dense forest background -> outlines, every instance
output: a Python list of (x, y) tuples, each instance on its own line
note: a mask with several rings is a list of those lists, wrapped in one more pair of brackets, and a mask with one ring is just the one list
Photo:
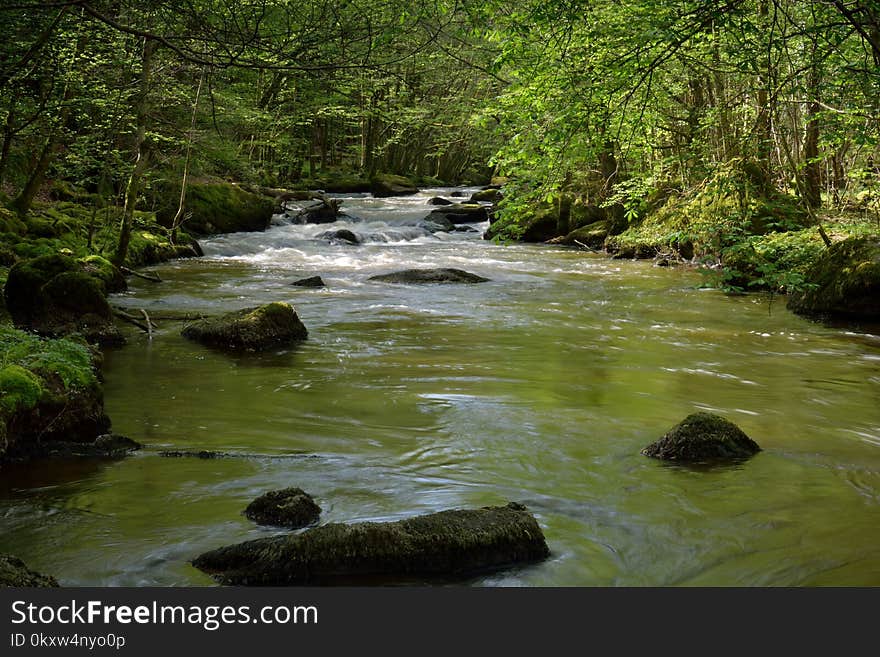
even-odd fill
[[(81, 0), (42, 2), (7, 0), (0, 7), (4, 43), (0, 47), (0, 184), (6, 206), (21, 219), (51, 199), (78, 203), (84, 243), (126, 261), (128, 233), (141, 212), (153, 211), (180, 195), (179, 207), (164, 208), (164, 229), (186, 226), (183, 188), (193, 181), (219, 180), (282, 188), (328, 187), (328, 181), (399, 173), (424, 183), (488, 183), (493, 175), (507, 179), (494, 235), (528, 239), (530, 221), (545, 208), (554, 227), (536, 234), (543, 239), (602, 221), (602, 235), (620, 235), (613, 248), (667, 247), (685, 255), (727, 256), (726, 283), (734, 287), (748, 268), (752, 278), (783, 288), (798, 284), (791, 270), (821, 247), (829, 212), (855, 213), (868, 223), (880, 221), (880, 5), (872, 0), (752, 0), (663, 2), (439, 0), (433, 2), (241, 0)], [(785, 246), (799, 252), (792, 262), (736, 259), (744, 237), (807, 230)], [(750, 243), (748, 253), (775, 248), (780, 245)], [(4, 215), (6, 233), (15, 232), (12, 215)], [(31, 234), (52, 230), (31, 220)], [(94, 240), (106, 228), (104, 246)]]

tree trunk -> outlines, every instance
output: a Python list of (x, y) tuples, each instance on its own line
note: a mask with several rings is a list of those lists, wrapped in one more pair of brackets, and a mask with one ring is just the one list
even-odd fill
[(815, 209), (821, 206), (821, 166), (818, 147), (819, 139), (819, 125), (818, 116), (820, 111), (819, 98), (821, 77), (817, 55), (817, 46), (814, 42), (811, 53), (811, 66), (808, 76), (807, 92), (808, 96), (805, 119), (806, 125), (803, 145), (804, 163), (803, 173), (804, 201), (808, 208)]
[(149, 97), (153, 58), (159, 43), (149, 38), (145, 38), (142, 53), (142, 66), (138, 92), (135, 102), (135, 108), (137, 120), (136, 161), (126, 187), (124, 208), (120, 226), (120, 232), (116, 250), (112, 260), (114, 265), (121, 267), (126, 260), (132, 232), (135, 207), (140, 192), (143, 175), (149, 163), (151, 145), (147, 135), (147, 126), (149, 115)]
[[(766, 68), (760, 70), (758, 76), (756, 133), (757, 131), (757, 155), (758, 163), (765, 175), (769, 179), (771, 170), (772, 132), (772, 122), (769, 98), (769, 92), (772, 75), (771, 69), (772, 65), (768, 51), (767, 55)], [(758, 8), (759, 14), (759, 24), (766, 29), (769, 12), (769, 0), (760, 0)]]
[(15, 131), (15, 104), (13, 100), (7, 115), (3, 131), (3, 138), (2, 149), (0, 149), (0, 184), (2, 184)]
[(72, 86), (69, 82), (65, 88), (57, 123), (50, 127), (50, 133), (45, 142), (35, 167), (24, 187), (16, 198), (12, 202), (10, 207), (23, 216), (30, 210), (37, 194), (45, 182), (47, 172), (53, 161), (69, 118), (71, 109), (70, 104), (74, 95)]
[(191, 117), (191, 123), (189, 132), (187, 136), (187, 142), (185, 159), (181, 182), (181, 188), (178, 208), (171, 225), (170, 240), (172, 244), (176, 243), (178, 230), (184, 221), (185, 202), (191, 156), (199, 102), (202, 88), (205, 76), (204, 70), (200, 76), (195, 95)]

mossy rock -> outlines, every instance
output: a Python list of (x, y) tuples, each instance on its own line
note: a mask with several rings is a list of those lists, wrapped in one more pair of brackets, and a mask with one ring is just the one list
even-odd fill
[(257, 523), (267, 525), (281, 526), (296, 529), (308, 526), (317, 522), (321, 512), (321, 507), (315, 502), (313, 497), (299, 488), (292, 487), (283, 490), (271, 491), (257, 498), (247, 506), (244, 512), (245, 516)]
[(33, 330), (43, 335), (56, 336), (72, 333), (82, 333), (88, 340), (102, 344), (118, 344), (123, 341), (122, 336), (113, 324), (111, 310), (104, 295), (103, 282), (84, 272), (75, 260), (67, 256), (56, 254), (23, 261), (11, 268), (4, 290), (6, 305), (16, 327)]
[[(231, 183), (219, 182), (193, 183), (187, 186), (185, 205), (185, 212), (191, 214), (183, 226), (188, 232), (203, 235), (238, 232), (262, 231), (269, 227), (275, 208), (274, 200), (263, 195), (251, 193)], [(158, 219), (164, 226), (170, 226), (177, 209), (179, 190), (170, 189), (170, 193), (164, 196), (162, 205), (157, 212)]]
[(410, 180), (402, 176), (387, 174), (378, 174), (370, 180), (370, 190), (374, 197), (378, 198), (399, 196), (412, 195), (419, 192), (418, 188), (414, 186)]
[(609, 234), (609, 223), (604, 220), (593, 223), (574, 230), (569, 233), (564, 237), (553, 240), (554, 243), (572, 246), (582, 246), (590, 249), (597, 250), (601, 249), (604, 245), (605, 241)]
[(549, 557), (549, 550), (537, 520), (521, 505), (512, 503), (506, 506), (467, 510), (449, 510), (389, 523), (327, 524), (297, 534), (258, 539), (204, 553), (193, 561), (194, 566), (212, 575), (222, 583), (236, 585), (302, 585), (369, 582), (384, 583), (462, 579), (512, 566), (537, 562)]
[(742, 460), (758, 453), (762, 449), (737, 426), (719, 415), (700, 412), (688, 416), (680, 423), (671, 429), (658, 440), (642, 450), (642, 454), (659, 459), (687, 463), (692, 463)]
[(57, 580), (53, 577), (36, 572), (28, 568), (25, 563), (16, 557), (4, 554), (0, 556), (0, 587), (33, 588), (59, 587)]
[(260, 307), (243, 309), (218, 317), (201, 320), (187, 325), (182, 331), (184, 337), (209, 346), (226, 349), (260, 351), (290, 344), (295, 341), (307, 339), (307, 331), (291, 304), (276, 302)]
[(132, 234), (126, 261), (128, 267), (141, 267), (165, 262), (176, 259), (198, 257), (203, 255), (198, 243), (187, 236), (181, 236), (177, 244), (171, 244), (167, 238), (150, 230), (135, 230)]
[(109, 260), (97, 255), (93, 255), (79, 259), (78, 262), (84, 272), (101, 283), (106, 293), (116, 293), (125, 291), (127, 287), (126, 279), (120, 270), (113, 265)]
[(805, 276), (807, 288), (792, 294), (788, 302), (788, 308), (797, 313), (809, 316), (865, 319), (880, 320), (880, 239), (873, 237), (859, 237), (844, 240), (834, 244), (823, 253), (807, 271)]
[(500, 189), (494, 188), (489, 188), (473, 193), (467, 203), (477, 203), (481, 202), (496, 203), (502, 200), (503, 194)]
[(559, 214), (556, 208), (552, 206), (540, 206), (521, 213), (507, 212), (501, 219), (493, 221), (489, 228), (484, 235), (484, 239), (495, 239), (516, 240), (531, 243), (542, 243), (552, 239), (557, 236)]
[(58, 227), (57, 223), (42, 217), (32, 216), (28, 216), (25, 221), (28, 236), (50, 238), (58, 237), (63, 231)]

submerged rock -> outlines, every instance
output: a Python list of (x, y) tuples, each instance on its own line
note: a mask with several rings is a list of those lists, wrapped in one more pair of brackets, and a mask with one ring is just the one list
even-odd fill
[(325, 283), (320, 276), (313, 276), (301, 279), (300, 279), (290, 284), (294, 286), (314, 288), (325, 287)]
[(160, 451), (158, 456), (169, 458), (196, 458), (206, 460), (220, 458), (224, 458), (231, 455), (225, 453), (216, 451), (204, 450), (193, 451), (191, 450), (168, 450), (164, 451)]
[(135, 451), (142, 449), (142, 445), (134, 440), (118, 434), (104, 434), (91, 442), (74, 442), (63, 440), (45, 441), (35, 444), (28, 458), (42, 457), (47, 458), (73, 458), (80, 457), (120, 459)]
[(37, 587), (43, 588), (54, 587), (60, 586), (54, 577), (38, 573), (29, 569), (23, 561), (11, 555), (0, 555), (0, 587), (34, 588)]
[(289, 488), (281, 490), (268, 492), (252, 501), (244, 511), (245, 516), (259, 524), (281, 526), (297, 529), (316, 523), (322, 510), (312, 497), (299, 488)]
[(407, 284), (455, 283), (476, 283), (489, 281), (489, 279), (462, 270), (451, 268), (436, 268), (432, 269), (413, 269), (400, 271), (387, 274), (372, 276), (369, 280), (381, 282)]
[(125, 341), (113, 323), (112, 312), (105, 296), (105, 284), (101, 278), (88, 274), (74, 259), (61, 255), (48, 255), (17, 263), (10, 270), (4, 290), (5, 303), (16, 327), (33, 331), (45, 336), (60, 336), (73, 333), (80, 333), (90, 342), (106, 345), (120, 344)]
[(303, 340), (307, 338), (307, 330), (298, 317), (293, 307), (286, 303), (277, 302), (254, 308), (247, 308), (218, 317), (201, 320), (187, 325), (181, 333), (184, 337), (210, 346), (229, 349), (258, 351), (289, 344), (296, 340)]
[(806, 283), (814, 286), (792, 294), (788, 302), (788, 308), (797, 313), (809, 316), (821, 316), (866, 319), (880, 319), (880, 239), (863, 237), (849, 239), (833, 244), (813, 265), (805, 275)]
[(320, 235), (319, 238), (328, 240), (332, 242), (341, 242), (353, 245), (361, 244), (361, 239), (353, 231), (346, 229), (339, 229), (332, 231), (328, 231)]
[(537, 520), (521, 505), (512, 503), (502, 507), (488, 507), (476, 510), (450, 510), (388, 523), (328, 524), (297, 534), (258, 539), (204, 553), (193, 561), (193, 565), (226, 585), (267, 585), (328, 584), (366, 580), (374, 583), (440, 578), (457, 579), (518, 564), (538, 562), (549, 556), (549, 550)]
[(664, 460), (683, 462), (693, 462), (744, 459), (762, 450), (758, 445), (733, 423), (715, 414), (700, 412), (690, 415), (670, 430), (658, 440), (642, 450), (642, 454)]

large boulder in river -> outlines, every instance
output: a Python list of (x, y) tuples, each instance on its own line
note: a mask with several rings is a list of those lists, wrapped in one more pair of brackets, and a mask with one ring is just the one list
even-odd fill
[[(183, 227), (189, 232), (202, 235), (248, 231), (263, 231), (269, 227), (276, 205), (274, 199), (247, 191), (237, 185), (225, 182), (190, 182), (187, 186), (184, 207), (185, 212), (188, 216)], [(157, 217), (164, 225), (169, 226), (177, 211), (179, 203), (180, 188), (171, 186), (160, 196)]]
[(29, 569), (25, 563), (16, 557), (4, 554), (0, 556), (0, 588), (14, 587), (19, 588), (38, 588), (59, 587), (58, 583), (54, 577), (42, 574)]
[(436, 217), (444, 218), (454, 224), (477, 223), (485, 222), (489, 220), (489, 213), (486, 206), (475, 204), (454, 204), (433, 210), (428, 216), (428, 220), (432, 220)]
[(63, 255), (47, 255), (17, 263), (10, 270), (4, 290), (5, 303), (16, 327), (32, 331), (47, 336), (57, 336), (74, 333), (82, 334), (88, 341), (104, 345), (119, 344), (125, 341), (113, 323), (111, 310), (105, 296), (105, 283), (100, 277), (91, 275), (75, 260)]
[(741, 460), (761, 451), (760, 447), (737, 426), (724, 418), (715, 414), (701, 412), (690, 415), (655, 442), (642, 450), (642, 454), (660, 459), (681, 462), (707, 462), (729, 460)]
[(237, 350), (259, 351), (289, 344), (297, 340), (307, 339), (307, 330), (290, 304), (275, 302), (260, 307), (243, 309), (217, 317), (200, 320), (187, 325), (182, 331), (183, 337), (214, 347)]
[(806, 283), (812, 286), (791, 295), (788, 302), (788, 308), (797, 313), (809, 316), (820, 316), (862, 319), (880, 319), (880, 239), (873, 237), (849, 238), (834, 244), (818, 258), (805, 275)]
[(549, 550), (537, 520), (521, 505), (512, 503), (502, 507), (490, 507), (474, 510), (450, 510), (388, 523), (328, 524), (297, 534), (258, 539), (204, 553), (194, 560), (193, 565), (226, 585), (307, 585), (363, 582), (378, 583), (409, 582), (433, 579), (458, 579), (515, 565), (540, 561), (549, 556)]
[(433, 197), (428, 200), (428, 205), (443, 206), (453, 205), (454, 202), (444, 198), (440, 197)]
[(297, 529), (311, 525), (317, 522), (321, 512), (321, 507), (315, 502), (313, 497), (299, 488), (294, 487), (281, 490), (271, 491), (257, 498), (247, 506), (244, 512), (245, 516), (259, 524), (281, 526)]
[(456, 283), (474, 283), (485, 282), (489, 279), (459, 269), (449, 268), (435, 268), (431, 269), (414, 269), (404, 270), (387, 274), (372, 276), (369, 280), (388, 283), (413, 284)]
[(412, 184), (406, 177), (387, 174), (377, 174), (371, 181), (371, 185), (370, 190), (375, 198), (411, 195), (418, 193), (419, 189), (412, 185)]

